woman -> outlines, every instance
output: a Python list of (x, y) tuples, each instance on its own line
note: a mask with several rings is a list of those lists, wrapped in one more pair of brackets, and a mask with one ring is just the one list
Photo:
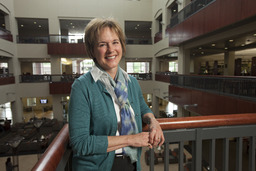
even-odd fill
[[(85, 45), (87, 53), (94, 61), (95, 65), (90, 72), (78, 78), (73, 84), (70, 98), (69, 109), (69, 119), (70, 139), (73, 150), (73, 171), (90, 170), (102, 170), (106, 171), (115, 170), (120, 170), (119, 166), (123, 170), (141, 170), (140, 163), (141, 147), (147, 147), (151, 148), (154, 146), (162, 145), (164, 141), (163, 133), (159, 124), (145, 102), (139, 85), (136, 79), (130, 76), (118, 66), (125, 50), (125, 38), (122, 30), (118, 23), (112, 19), (103, 19), (95, 18), (87, 26), (85, 30)], [(149, 124), (150, 132), (142, 132), (142, 121)]]

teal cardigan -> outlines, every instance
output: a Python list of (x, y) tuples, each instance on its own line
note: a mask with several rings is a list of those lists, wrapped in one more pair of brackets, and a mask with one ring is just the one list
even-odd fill
[[(115, 154), (115, 151), (107, 152), (108, 142), (107, 136), (115, 136), (117, 129), (117, 120), (113, 102), (111, 95), (107, 91), (104, 86), (100, 81), (95, 82), (90, 72), (80, 77), (73, 83), (70, 97), (69, 108), (69, 125), (70, 141), (73, 151), (73, 158), (72, 163), (73, 171), (90, 170), (101, 171), (99, 170), (109, 171), (111, 170)], [(151, 111), (145, 102), (139, 85), (137, 81), (134, 77), (129, 76), (130, 80), (128, 84), (128, 98), (134, 111), (139, 132), (142, 132), (142, 116), (147, 113), (153, 113)], [(138, 148), (138, 154), (137, 171), (141, 170), (140, 162), (141, 148)]]

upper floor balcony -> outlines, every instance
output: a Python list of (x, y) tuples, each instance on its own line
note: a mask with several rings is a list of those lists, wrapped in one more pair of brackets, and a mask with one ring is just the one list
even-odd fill
[(175, 74), (177, 75), (170, 75), (170, 84), (172, 85), (193, 89), (210, 92), (222, 95), (235, 96), (233, 97), (244, 98), (254, 100), (256, 100), (256, 77), (250, 76), (213, 76), (207, 75), (209, 76), (203, 75), (181, 75)]
[(178, 73), (176, 72), (156, 72), (155, 76), (155, 80), (158, 81), (169, 83), (170, 83), (170, 79), (171, 77), (169, 76), (174, 75), (176, 75)]
[(13, 37), (10, 31), (7, 30), (0, 27), (0, 38), (8, 41), (13, 42)]
[[(69, 94), (71, 91), (71, 87), (73, 83), (75, 80), (76, 79), (82, 75), (83, 74), (64, 74), (54, 75), (50, 75), (44, 74), (46, 75), (20, 75), (19, 80), (20, 78), (20, 83), (30, 83), (49, 82), (49, 90), (50, 94)], [(133, 76), (138, 80), (152, 80), (152, 74), (150, 73), (130, 73), (128, 74)]]
[(250, 113), (256, 112), (256, 77), (238, 77), (216, 76), (182, 75), (171, 75), (170, 80), (168, 100), (183, 107), (190, 112), (193, 112), (202, 115), (209, 115), (239, 113), (245, 112)]
[[(68, 44), (77, 43), (83, 43), (83, 36), (73, 35), (63, 36), (65, 35), (51, 35), (47, 36), (17, 36), (17, 43), (30, 44), (38, 44), (57, 43), (70, 43)], [(143, 45), (148, 45), (152, 44), (152, 38), (150, 37), (130, 37), (126, 39), (126, 44), (131, 44), (135, 45), (138, 44)]]
[[(235, 0), (237, 1), (229, 0), (193, 0), (193, 1), (171, 18), (170, 25), (167, 27), (166, 32), (169, 36), (170, 41), (169, 44), (171, 46), (175, 46), (181, 43), (206, 34), (210, 33), (216, 30), (227, 28), (229, 26), (233, 28), (234, 24), (241, 25), (237, 23), (244, 21), (249, 22), (255, 21), (252, 17), (256, 17), (256, 14), (254, 6), (256, 5), (256, 1), (246, 0)], [(241, 24), (244, 25), (244, 23)]]
[(15, 76), (14, 78), (13, 74), (0, 74), (0, 85), (15, 84)]

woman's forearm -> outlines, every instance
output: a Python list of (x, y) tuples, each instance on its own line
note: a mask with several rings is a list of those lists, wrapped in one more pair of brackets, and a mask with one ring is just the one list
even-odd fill
[(131, 135), (113, 136), (108, 136), (108, 145), (107, 152), (113, 151), (118, 149), (121, 148), (129, 146), (136, 147), (145, 147), (147, 146), (151, 148), (152, 147), (149, 143), (149, 132), (142, 132), (140, 133)]
[(108, 136), (108, 145), (107, 152), (113, 151), (124, 147), (129, 146), (128, 139), (129, 141), (128, 135), (124, 135), (126, 136)]

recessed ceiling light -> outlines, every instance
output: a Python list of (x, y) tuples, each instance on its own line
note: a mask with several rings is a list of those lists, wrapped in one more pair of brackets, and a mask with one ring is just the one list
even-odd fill
[(34, 24), (36, 24), (38, 23), (34, 21)]
[(214, 46), (213, 47), (217, 45), (214, 43), (210, 46)]
[(226, 50), (229, 48), (227, 47), (223, 48)]
[(24, 25), (19, 25), (22, 27), (24, 27)]
[(202, 49), (202, 47), (197, 48), (200, 49)]
[(201, 54), (204, 54), (204, 52), (201, 52)]
[(241, 44), (241, 46), (245, 46), (245, 44)]
[(40, 28), (41, 28), (41, 25), (37, 26)]
[(256, 38), (256, 33), (252, 36), (255, 36)]
[(230, 38), (229, 42), (233, 42), (235, 40), (231, 39)]

